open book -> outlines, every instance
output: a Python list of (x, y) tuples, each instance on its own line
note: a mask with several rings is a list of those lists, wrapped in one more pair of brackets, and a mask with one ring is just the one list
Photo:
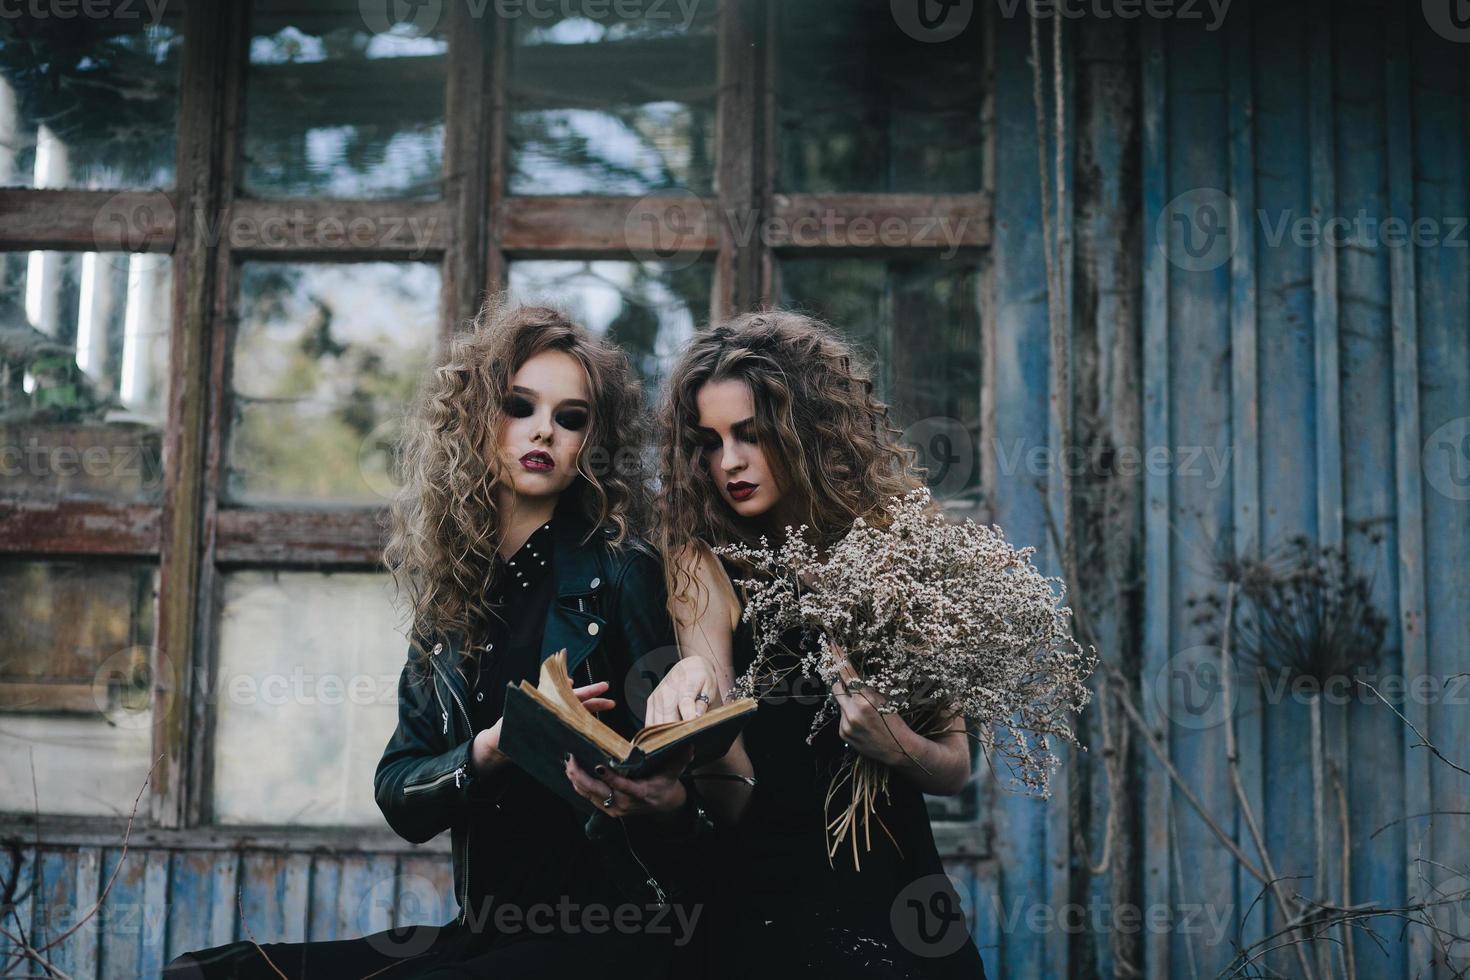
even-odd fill
[(582, 770), (590, 774), (596, 765), (606, 765), (634, 779), (663, 767), (669, 757), (693, 747), (693, 767), (723, 756), (757, 705), (753, 699), (745, 698), (713, 708), (697, 718), (646, 726), (627, 740), (601, 721), (578, 700), (566, 667), (566, 650), (562, 650), (542, 662), (538, 683), (533, 688), (527, 680), (507, 687), (499, 749), (521, 768), (587, 814), (600, 811), (575, 791), (564, 772), (563, 756), (570, 751)]

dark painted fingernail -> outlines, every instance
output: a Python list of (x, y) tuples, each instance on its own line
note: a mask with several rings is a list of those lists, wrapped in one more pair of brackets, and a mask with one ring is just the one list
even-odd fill
[(564, 765), (568, 764), (572, 758), (572, 754), (569, 752), (563, 753), (563, 761)]
[(594, 767), (594, 773), (600, 776), (604, 774), (606, 770), (606, 767), (602, 765), (598, 765)]

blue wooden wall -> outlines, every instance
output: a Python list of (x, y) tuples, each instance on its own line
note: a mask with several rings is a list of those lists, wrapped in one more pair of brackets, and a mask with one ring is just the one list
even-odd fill
[[(1227, 782), (1223, 728), (1194, 724), (1158, 677), (1206, 678), (1216, 655), (1193, 619), (1190, 597), (1215, 590), (1210, 566), (1222, 537), (1249, 553), (1297, 534), (1344, 547), (1373, 579), (1376, 605), (1390, 616), (1388, 661), (1376, 673), (1426, 679), (1436, 694), (1402, 706), (1403, 713), (1456, 762), (1470, 760), (1470, 712), (1454, 676), (1470, 670), (1470, 506), (1426, 457), (1431, 433), (1470, 414), (1470, 250), (1465, 247), (1468, 46), (1435, 33), (1418, 5), (1352, 0), (1236, 1), (1218, 30), (1175, 18), (1136, 23), (1137, 91), (1112, 106), (1109, 95), (1078, 89), (1085, 33), (1119, 26), (1069, 22), (1070, 101), (1092, 99), (1088, 129), (1070, 131), (1106, 172), (1071, 176), (1094, 181), (1094, 229), (1122, 229), (1138, 208), (1137, 304), (1122, 295), (1116, 242), (1077, 240), (1070, 261), (1100, 299), (1085, 310), (1100, 349), (1123, 323), (1138, 334), (1139, 389), (1103, 391), (1100, 405), (1135, 403), (1145, 448), (1202, 449), (1229, 461), (1221, 481), (1175, 469), (1143, 475), (1143, 708), (1200, 799), (1256, 860)], [(1386, 707), (1357, 697), (1325, 711), (1327, 756), (1344, 774), (1351, 852), (1350, 901), (1398, 905), (1470, 867), (1470, 818), (1435, 811), (1470, 811), (1470, 778), (1434, 760)], [(985, 448), (1047, 439), (1049, 380), (1032, 80), (1026, 20), (994, 16), (995, 244), (987, 287), (987, 381), (995, 393)], [(1143, 909), (1167, 909), (1177, 927), (1143, 930), (1144, 969), (1149, 977), (1216, 976), (1236, 952), (1282, 925), (1246, 875), (1140, 746)], [(996, 880), (981, 883), (987, 960), (1006, 978), (1081, 976), (1077, 945), (1055, 918), (1068, 900), (1065, 875), (1083, 858), (1069, 842), (1064, 784), (1049, 805), (992, 792)], [(1312, 874), (1309, 708), (1298, 698), (1267, 704), (1248, 687), (1234, 707), (1245, 783), (1281, 876)], [(1450, 976), (1424, 932), (1387, 917), (1372, 921), (1381, 943), (1358, 930), (1354, 950), (1358, 977)], [(1443, 244), (1396, 247), (1381, 237), (1333, 248), (1277, 234), (1281, 222), (1359, 214), (1429, 220)], [(1193, 261), (1171, 216), (1184, 193), (1210, 193), (1233, 202), (1241, 223), (1232, 250), (1219, 261)], [(1044, 493), (988, 462), (994, 517), (1016, 541), (1044, 543)], [(1105, 931), (1085, 935), (1099, 976), (1115, 972)], [(1266, 960), (1281, 975), (1298, 975), (1295, 957), (1285, 951)], [(1117, 914), (1094, 879), (1089, 914)], [(1341, 837), (1330, 839), (1329, 875), (1341, 876)], [(1108, 146), (1131, 129), (1137, 124), (1138, 146)], [(1095, 826), (1107, 803), (1094, 789)], [(1462, 480), (1470, 462), (1457, 441)]]

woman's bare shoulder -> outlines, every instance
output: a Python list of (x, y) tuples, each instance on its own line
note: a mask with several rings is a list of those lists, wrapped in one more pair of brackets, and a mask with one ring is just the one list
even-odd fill
[(689, 587), (684, 594), (676, 597), (676, 604), (683, 607), (686, 616), (696, 619), (706, 616), (724, 615), (733, 630), (738, 621), (740, 613), (739, 601), (721, 564), (707, 543), (696, 541), (680, 548), (671, 555), (676, 575), (676, 582), (687, 583)]

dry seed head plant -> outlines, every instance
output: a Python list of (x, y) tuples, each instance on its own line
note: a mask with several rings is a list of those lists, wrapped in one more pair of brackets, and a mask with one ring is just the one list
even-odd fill
[[(735, 696), (757, 697), (773, 683), (784, 634), (794, 628), (813, 631), (820, 639), (795, 668), (832, 686), (840, 675), (832, 644), (840, 646), (860, 680), (848, 690), (870, 688), (885, 697), (881, 712), (899, 714), (919, 735), (934, 736), (947, 728), (958, 713), (992, 765), (999, 759), (1011, 773), (1010, 788), (1050, 797), (1049, 779), (1061, 760), (1051, 751), (1053, 737), (1078, 745), (1069, 718), (1091, 700), (1086, 681), (1096, 665), (1096, 651), (1083, 649), (1071, 636), (1071, 609), (1061, 604), (1066, 590), (1060, 578), (1043, 576), (1030, 562), (1035, 548), (1012, 548), (998, 527), (946, 519), (933, 505), (926, 487), (889, 501), (881, 524), (861, 519), (823, 555), (808, 538), (806, 527), (787, 529), (783, 543), (773, 549), (764, 537), (757, 546), (733, 544), (714, 549), (748, 571), (738, 584), (747, 595), (743, 617), (752, 624), (757, 658), (735, 684)], [(852, 800), (829, 827), (832, 852), (848, 838), (856, 860), (858, 829), (869, 839), (867, 822), (887, 788), (888, 768), (850, 751), (831, 787), (828, 800), (849, 782)], [(829, 694), (807, 740), (838, 715), (834, 698)]]

